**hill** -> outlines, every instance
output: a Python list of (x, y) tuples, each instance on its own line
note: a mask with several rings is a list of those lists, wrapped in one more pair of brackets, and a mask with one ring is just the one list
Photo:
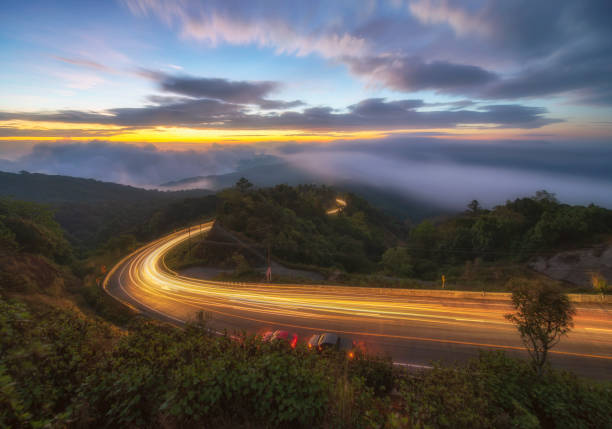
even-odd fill
[(9, 197), (19, 200), (46, 204), (53, 208), (56, 219), (65, 231), (69, 240), (75, 245), (77, 254), (91, 251), (115, 236), (123, 234), (133, 234), (140, 240), (150, 239), (192, 219), (194, 207), (198, 207), (198, 214), (212, 210), (215, 206), (214, 193), (206, 190), (172, 191), (149, 190), (95, 180), (56, 175), (49, 175), (23, 172), (19, 174), (0, 172), (0, 197)]
[(0, 196), (9, 197), (25, 201), (44, 203), (98, 203), (111, 201), (116, 202), (134, 202), (140, 200), (167, 200), (208, 195), (213, 192), (202, 189), (183, 191), (168, 191), (150, 190), (124, 185), (90, 179), (58, 175), (50, 175), (24, 172), (18, 173), (0, 172)]
[(410, 196), (390, 191), (384, 188), (375, 187), (361, 183), (321, 177), (295, 167), (290, 164), (274, 158), (264, 165), (249, 166), (230, 173), (220, 175), (198, 176), (162, 184), (160, 187), (170, 190), (201, 188), (220, 190), (232, 187), (240, 178), (244, 177), (259, 188), (273, 187), (280, 184), (295, 186), (302, 184), (311, 184), (331, 186), (342, 192), (349, 192), (366, 199), (373, 205), (391, 215), (403, 219), (408, 218), (413, 222), (436, 216), (452, 213), (446, 208), (441, 207), (431, 202), (415, 196)]
[[(488, 210), (481, 208), (477, 201), (472, 201), (465, 212), (436, 222), (426, 220), (413, 228), (406, 245), (388, 251), (383, 259), (386, 269), (397, 274), (395, 267), (402, 267), (403, 274), (425, 279), (440, 279), (443, 274), (453, 283), (482, 282), (482, 288), (495, 284), (502, 285), (509, 280), (518, 280), (528, 270), (527, 263), (537, 257), (606, 242), (612, 233), (612, 210), (592, 205), (586, 206), (570, 205), (559, 202), (554, 195), (540, 190), (533, 197), (519, 198)], [(591, 266), (590, 270), (598, 270), (598, 266)]]
[[(242, 179), (236, 186), (219, 192), (216, 219), (224, 228), (242, 238), (244, 247), (253, 249), (242, 256), (258, 265), (265, 264), (265, 254), (269, 248), (274, 259), (280, 262), (302, 267), (316, 267), (353, 272), (370, 272), (374, 270), (386, 248), (399, 244), (409, 233), (405, 225), (379, 211), (362, 198), (350, 193), (340, 193), (331, 187), (311, 185), (301, 185), (294, 187), (286, 185), (256, 189), (246, 179)], [(204, 264), (227, 265), (241, 246), (230, 246), (220, 247), (206, 240), (198, 243), (191, 253)], [(343, 204), (338, 210), (337, 197), (342, 200)], [(216, 237), (213, 242), (226, 241)], [(196, 260), (190, 260), (190, 264), (196, 264)]]

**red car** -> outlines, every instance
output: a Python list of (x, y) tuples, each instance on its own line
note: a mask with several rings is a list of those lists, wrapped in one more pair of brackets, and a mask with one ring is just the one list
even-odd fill
[(289, 343), (292, 348), (295, 348), (297, 344), (298, 336), (296, 333), (290, 333), (287, 331), (282, 330), (278, 330), (274, 332), (269, 341), (281, 340), (286, 341)]
[(262, 342), (269, 342), (274, 334), (274, 331), (266, 331), (262, 336)]

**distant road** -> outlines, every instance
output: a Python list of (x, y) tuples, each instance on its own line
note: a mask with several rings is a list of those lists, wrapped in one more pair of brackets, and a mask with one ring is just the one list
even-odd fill
[[(230, 283), (186, 277), (172, 271), (165, 264), (164, 257), (172, 248), (188, 239), (210, 230), (212, 223), (178, 231), (146, 245), (125, 258), (110, 271), (103, 284), (109, 294), (129, 306), (156, 318), (180, 324), (193, 320), (199, 310), (212, 315), (211, 326), (218, 330), (256, 332), (282, 328), (296, 332), (304, 339), (313, 333), (325, 331), (339, 332), (363, 343), (371, 352), (389, 354), (395, 362), (425, 367), (432, 361), (463, 361), (478, 354), (478, 349), (494, 349), (527, 356), (515, 327), (502, 317), (512, 310), (508, 301), (409, 296), (403, 290), (332, 286), (267, 284), (263, 283)], [(550, 358), (555, 367), (570, 369), (578, 374), (600, 379), (612, 380), (612, 312), (609, 305), (578, 304), (574, 330), (557, 345)]]

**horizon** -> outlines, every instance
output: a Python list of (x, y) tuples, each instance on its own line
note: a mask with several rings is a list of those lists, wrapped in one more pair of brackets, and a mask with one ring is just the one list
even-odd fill
[(518, 2), (507, 4), (489, 1), (374, 1), (357, 8), (352, 3), (218, 2), (143, 0), (122, 0), (104, 3), (67, 1), (55, 6), (42, 1), (6, 3), (1, 19), (0, 43), (5, 59), (0, 82), (0, 170), (71, 175), (149, 188), (192, 177), (227, 174), (274, 160), (325, 183), (346, 181), (389, 189), (403, 195), (415, 194), (456, 208), (461, 200), (480, 199), (489, 206), (545, 188), (569, 203), (612, 206), (612, 171), (606, 166), (612, 158), (612, 87), (609, 77), (612, 66), (612, 32), (607, 22), (612, 10), (608, 2)]

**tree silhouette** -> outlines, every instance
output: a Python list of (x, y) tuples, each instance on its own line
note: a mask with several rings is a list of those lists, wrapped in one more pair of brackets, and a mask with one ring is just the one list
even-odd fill
[(247, 179), (243, 177), (241, 177), (236, 183), (236, 188), (238, 188), (243, 193), (253, 187), (253, 184)]
[(532, 364), (537, 374), (541, 375), (547, 360), (549, 350), (559, 342), (561, 336), (566, 335), (573, 326), (573, 318), (575, 310), (568, 297), (556, 287), (540, 283), (527, 283), (515, 288), (512, 294), (512, 302), (517, 312), (504, 316), (510, 321), (515, 324), (527, 349), (532, 360)]

